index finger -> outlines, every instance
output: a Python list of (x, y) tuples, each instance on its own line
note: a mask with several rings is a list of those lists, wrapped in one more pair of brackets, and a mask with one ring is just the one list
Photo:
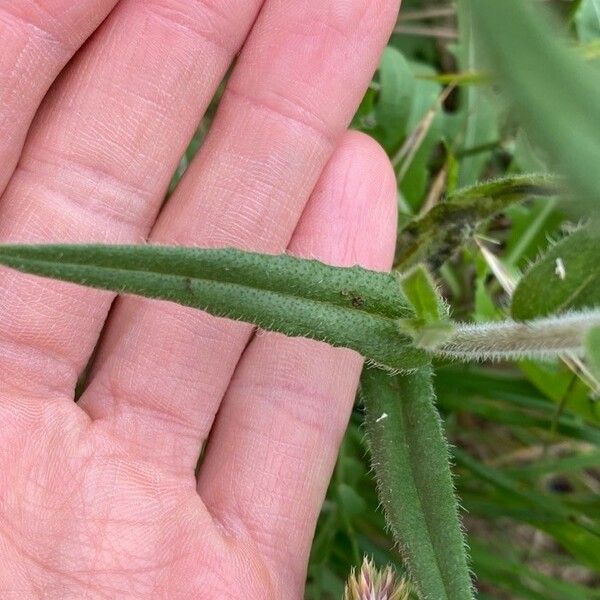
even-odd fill
[(3, 191), (18, 161), (28, 129), (45, 94), (62, 69), (85, 41), (95, 30), (116, 4), (118, 0), (18, 0), (0, 0), (0, 89), (0, 193)]

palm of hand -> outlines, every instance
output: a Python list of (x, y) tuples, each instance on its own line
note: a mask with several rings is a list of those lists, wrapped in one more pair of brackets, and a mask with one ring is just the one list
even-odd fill
[[(88, 422), (84, 415), (62, 414), (58, 410), (35, 416), (36, 426), (25, 436), (9, 435), (6, 431), (21, 431), (23, 423), (3, 413), (4, 432), (2, 439), (3, 508), (0, 553), (0, 584), (5, 598), (46, 597), (50, 598), (117, 597), (178, 598), (275, 598), (282, 592), (251, 538), (229, 534), (210, 516), (196, 491), (193, 476), (174, 473), (111, 437), (107, 431)], [(13, 395), (1, 398), (3, 406), (19, 404), (19, 397)]]
[[(298, 598), (302, 593), (312, 534), (354, 397), (362, 360), (352, 352), (269, 334), (252, 335), (251, 328), (172, 305), (130, 298), (113, 299), (110, 295), (1, 270), (0, 275), (0, 586), (3, 598)], [(0, 36), (5, 42), (5, 62), (0, 61), (0, 125), (0, 242), (96, 241), (173, 243), (240, 247), (273, 252), (288, 250), (334, 263), (388, 268), (394, 248), (395, 180), (386, 157), (368, 138), (343, 132), (368, 81), (397, 12), (394, 0), (277, 3), (252, 0), (198, 2), (117, 0), (14, 2), (0, 0)], [(169, 179), (219, 81), (251, 28), (208, 139), (169, 203), (160, 210)], [(72, 394), (78, 377), (103, 332), (83, 398), (75, 405)], [(47, 88), (73, 53), (94, 32), (47, 94)], [(206, 444), (201, 470), (196, 474), (197, 459)]]

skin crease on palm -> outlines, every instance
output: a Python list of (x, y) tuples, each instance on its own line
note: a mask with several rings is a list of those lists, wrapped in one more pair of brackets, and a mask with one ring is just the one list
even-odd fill
[[(355, 353), (316, 342), (253, 331), (251, 327), (166, 303), (113, 295), (0, 269), (0, 597), (4, 600), (38, 598), (301, 599), (312, 535), (354, 399), (362, 361)], [(394, 0), (0, 0), (0, 242), (144, 242), (243, 248), (267, 252), (290, 252), (340, 265), (359, 264), (382, 271), (391, 265), (395, 237), (395, 180), (385, 153), (368, 138), (345, 131), (377, 64), (398, 13)], [(169, 181), (215, 90), (235, 58), (236, 62), (212, 130), (180, 186), (159, 214)], [(100, 338), (87, 389), (78, 404), (73, 402), (76, 382)], [(205, 442), (206, 449), (198, 476), (194, 470)]]

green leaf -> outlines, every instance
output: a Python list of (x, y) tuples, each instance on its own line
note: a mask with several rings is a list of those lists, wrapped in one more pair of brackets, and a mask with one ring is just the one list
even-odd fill
[(365, 501), (358, 493), (355, 489), (344, 483), (341, 483), (337, 490), (339, 499), (341, 505), (349, 516), (354, 516), (363, 513), (366, 509), (366, 505)]
[(509, 170), (515, 170), (519, 172), (548, 172), (547, 158), (538, 146), (532, 144), (527, 133), (520, 126), (515, 135), (513, 143), (512, 162)]
[[(594, 569), (598, 569), (600, 552), (600, 532), (596, 523), (554, 497), (542, 494), (537, 491), (521, 489), (520, 483), (504, 473), (489, 467), (463, 451), (454, 448), (453, 455), (458, 465), (465, 467), (476, 476), (496, 488), (505, 500), (499, 508), (499, 515), (506, 508), (506, 516), (518, 517), (552, 536), (583, 563)], [(512, 514), (510, 504), (517, 511)]]
[(434, 350), (449, 340), (455, 332), (453, 327), (448, 318), (448, 308), (439, 293), (431, 275), (425, 266), (420, 264), (410, 270), (401, 277), (400, 284), (405, 297), (407, 298), (415, 312), (416, 319), (404, 320), (406, 331), (410, 332), (417, 347), (426, 350)]
[[(395, 152), (391, 159), (397, 170), (401, 193), (414, 212), (420, 208), (426, 190), (430, 174), (430, 163), (431, 155), (435, 148), (441, 141), (443, 134), (445, 114), (438, 100), (442, 91), (441, 86), (433, 81), (417, 79), (412, 99), (412, 108), (408, 123), (408, 134), (401, 149), (405, 150), (406, 154), (401, 158), (402, 152)], [(422, 63), (410, 62), (413, 71), (422, 75), (433, 75), (437, 71)]]
[(403, 293), (410, 303), (414, 310), (416, 317), (426, 323), (434, 323), (442, 320), (447, 317), (447, 310), (434, 282), (432, 277), (424, 265), (418, 265), (403, 275), (400, 280)]
[(394, 48), (387, 47), (382, 57), (379, 72), (381, 89), (376, 107), (377, 122), (383, 125), (382, 138), (385, 147), (391, 150), (395, 148), (401, 140), (407, 133), (409, 117), (411, 113), (416, 80), (410, 67), (401, 52)]
[(0, 246), (0, 263), (22, 271), (102, 289), (171, 301), (204, 310), (216, 316), (246, 321), (268, 330), (280, 332), (290, 336), (308, 337), (356, 350), (375, 363), (395, 369), (412, 369), (427, 363), (426, 355), (414, 347), (411, 339), (400, 332), (400, 320), (412, 317), (412, 311), (403, 299), (398, 281), (393, 275), (368, 271), (359, 267), (335, 268), (315, 261), (298, 259), (290, 256), (268, 256), (231, 249), (210, 250), (157, 246), (52, 245), (48, 246)]
[(558, 409), (562, 406), (571, 412), (580, 416), (588, 422), (600, 425), (600, 416), (597, 412), (595, 404), (590, 401), (589, 395), (590, 391), (588, 385), (568, 368), (562, 361), (546, 362), (520, 361), (519, 367), (528, 380), (539, 390), (555, 403)]
[[(445, 411), (465, 411), (491, 422), (509, 425), (517, 432), (527, 427), (548, 431), (556, 418), (556, 405), (550, 402), (528, 383), (504, 372), (494, 373), (479, 367), (459, 368), (452, 366), (436, 370), (436, 386), (439, 396), (439, 402)], [(583, 420), (567, 411), (563, 411), (558, 418), (557, 432), (566, 437), (600, 446), (600, 431), (598, 427), (585, 424)]]
[(421, 262), (427, 262), (434, 268), (438, 267), (454, 254), (467, 241), (485, 221), (514, 203), (529, 197), (552, 196), (558, 192), (559, 183), (556, 178), (543, 174), (529, 174), (512, 176), (479, 184), (458, 190), (444, 202), (436, 206), (421, 218), (412, 222), (399, 233), (396, 257), (396, 266), (401, 270), (405, 270)]
[(547, 240), (558, 231), (561, 223), (565, 218), (557, 209), (557, 199), (540, 199), (532, 202), (530, 206), (514, 205), (505, 212), (511, 223), (511, 228), (505, 243), (505, 262), (512, 267), (525, 268), (540, 255), (541, 251), (547, 247)]
[[(484, 463), (474, 458), (469, 454), (455, 447), (452, 454), (458, 465), (466, 467), (479, 478), (507, 493), (517, 502), (524, 502), (537, 510), (536, 520), (540, 522), (565, 519), (567, 521), (579, 524), (580, 517), (567, 506), (554, 497), (546, 495), (534, 490), (526, 490), (521, 488), (519, 482), (513, 479), (506, 473), (488, 466)], [(593, 529), (598, 529), (592, 524)]]
[(470, 600), (473, 596), (464, 541), (459, 522), (458, 511), (449, 464), (448, 450), (439, 416), (435, 408), (431, 369), (427, 367), (406, 375), (394, 376), (369, 368), (364, 370), (362, 380), (362, 395), (366, 410), (366, 432), (381, 501), (394, 537), (401, 547), (409, 567), (411, 578), (422, 598), (441, 600)]
[(471, 0), (475, 30), (481, 45), (485, 50), (494, 73), (504, 87), (515, 111), (521, 118), (526, 129), (548, 153), (554, 164), (567, 175), (581, 198), (571, 208), (593, 214), (598, 202), (598, 177), (596, 165), (600, 164), (600, 102), (600, 81), (596, 70), (581, 60), (562, 43), (558, 42), (556, 32), (549, 24), (538, 3), (524, 2), (520, 0)]
[(493, 581), (494, 585), (511, 592), (511, 597), (527, 600), (596, 600), (600, 597), (600, 593), (587, 587), (546, 575), (538, 570), (530, 568), (520, 555), (513, 556), (512, 553), (506, 552), (504, 539), (496, 551), (491, 551), (489, 547), (494, 540), (485, 539), (485, 545), (481, 542), (475, 541), (471, 542), (474, 566), (478, 575), (484, 579)]
[(573, 450), (574, 454), (564, 457), (545, 459), (535, 459), (531, 463), (503, 469), (502, 470), (516, 479), (533, 479), (551, 474), (576, 472), (596, 468), (600, 463), (600, 451), (586, 448), (579, 450)]
[[(499, 138), (498, 115), (498, 110), (489, 91), (486, 87), (473, 85), (462, 88), (461, 93), (461, 117), (463, 125), (462, 138), (462, 145), (466, 150), (490, 144)], [(460, 68), (468, 73), (476, 73), (481, 65), (480, 50), (474, 42), (474, 25), (471, 12), (472, 8), (469, 0), (457, 0), (457, 11), (460, 41), (457, 51)], [(467, 157), (461, 161), (459, 182), (461, 186), (472, 185), (478, 178), (491, 156), (491, 150)]]
[(600, 245), (597, 230), (592, 224), (580, 229), (552, 247), (546, 255), (526, 273), (519, 283), (514, 293), (511, 310), (513, 318), (523, 320), (580, 309), (591, 308), (600, 305)]

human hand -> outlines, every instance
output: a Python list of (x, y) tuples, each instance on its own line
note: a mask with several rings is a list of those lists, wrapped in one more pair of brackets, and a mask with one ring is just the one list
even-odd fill
[[(110, 294), (0, 270), (0, 587), (2, 599), (55, 598), (284, 599), (301, 597), (313, 531), (353, 401), (362, 363), (358, 354), (311, 341), (253, 332), (251, 327), (170, 304), (129, 297), (115, 300)], [(233, 246), (265, 252), (289, 251), (334, 264), (389, 268), (395, 239), (395, 178), (386, 157), (372, 140), (345, 130), (369, 80), (398, 12), (395, 0), (265, 0), (161, 0), (0, 0), (0, 242), (143, 242), (205, 246)], [(210, 134), (173, 196), (161, 211), (169, 180), (220, 80), (243, 45)], [(104, 327), (85, 391), (77, 405), (73, 402), (75, 383), (91, 357)], [(203, 446), (202, 468), (194, 472)]]

